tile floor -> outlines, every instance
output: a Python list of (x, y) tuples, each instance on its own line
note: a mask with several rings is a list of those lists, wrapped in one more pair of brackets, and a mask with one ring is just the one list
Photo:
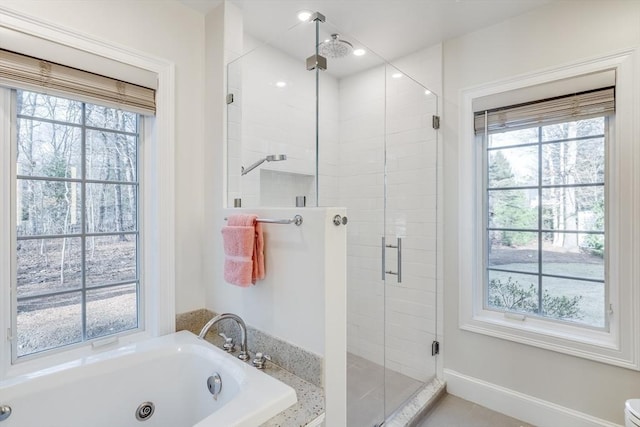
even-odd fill
[(446, 394), (427, 415), (417, 427), (534, 427), (531, 425), (462, 399), (452, 395)]
[[(373, 427), (379, 423), (417, 390), (423, 383), (383, 367), (358, 356), (348, 353), (347, 358), (347, 427)], [(452, 395), (446, 394), (417, 426), (420, 427), (535, 427), (531, 425), (475, 404)], [(385, 382), (387, 387), (386, 400), (384, 390)]]
[[(402, 403), (406, 400), (423, 384), (419, 381), (383, 367), (358, 356), (348, 353), (347, 358), (347, 426), (352, 427), (372, 427), (384, 420), (385, 416), (391, 413)], [(386, 383), (386, 394), (384, 389)]]

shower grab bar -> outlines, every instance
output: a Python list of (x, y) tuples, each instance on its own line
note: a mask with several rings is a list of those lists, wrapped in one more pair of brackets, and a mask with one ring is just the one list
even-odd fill
[[(402, 238), (397, 237), (397, 245), (389, 244), (385, 244), (385, 238), (383, 235), (382, 240), (382, 280), (386, 280), (386, 274), (389, 274), (397, 276), (397, 283), (402, 283)], [(397, 271), (395, 272), (391, 270), (386, 270), (386, 248), (393, 248), (397, 249)]]
[[(293, 218), (289, 219), (269, 219), (257, 218), (256, 221), (261, 223), (282, 224), (295, 224), (296, 226), (300, 226), (303, 222), (303, 217), (300, 215), (295, 215)], [(225, 216), (224, 221), (228, 220), (227, 216), (226, 218)]]

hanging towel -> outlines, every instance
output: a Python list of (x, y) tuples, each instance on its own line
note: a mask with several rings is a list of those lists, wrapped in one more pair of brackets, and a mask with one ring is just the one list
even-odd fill
[(264, 241), (261, 224), (257, 222), (257, 215), (233, 215), (228, 218), (227, 225), (222, 229), (225, 257), (224, 276), (226, 281), (239, 286), (246, 287), (265, 277), (264, 256)]

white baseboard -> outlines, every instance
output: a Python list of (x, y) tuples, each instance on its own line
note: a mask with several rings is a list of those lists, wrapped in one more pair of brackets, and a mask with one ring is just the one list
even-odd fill
[[(623, 427), (617, 424), (537, 398), (465, 375), (449, 369), (444, 369), (444, 378), (446, 382), (447, 392), (451, 394), (509, 416), (540, 427)], [(625, 410), (621, 407), (621, 411)]]

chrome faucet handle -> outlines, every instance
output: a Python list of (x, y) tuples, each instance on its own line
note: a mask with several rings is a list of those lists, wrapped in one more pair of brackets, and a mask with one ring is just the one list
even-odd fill
[(219, 337), (220, 336), (226, 341), (223, 345), (223, 349), (227, 352), (233, 352), (235, 351), (235, 347), (234, 340), (232, 337), (228, 337), (223, 333), (219, 333)]
[(265, 369), (267, 360), (271, 361), (271, 357), (260, 352), (258, 352), (257, 354), (256, 352), (256, 357), (252, 360), (252, 364), (258, 369)]

